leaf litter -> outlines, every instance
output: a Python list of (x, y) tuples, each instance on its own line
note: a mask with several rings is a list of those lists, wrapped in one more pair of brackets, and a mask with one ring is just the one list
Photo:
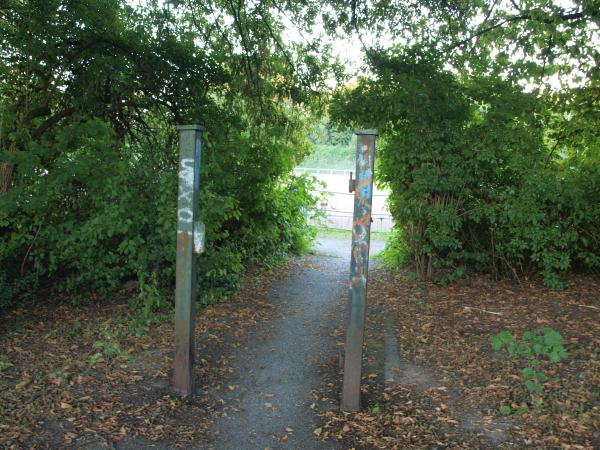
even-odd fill
[[(269, 318), (271, 306), (265, 301), (266, 289), (271, 282), (288, 274), (296, 262), (292, 259), (286, 266), (267, 272), (254, 271), (249, 275), (239, 291), (223, 302), (201, 308), (196, 322), (198, 355), (196, 366), (196, 396), (192, 399), (183, 398), (170, 391), (171, 380), (174, 330), (172, 317), (168, 317), (160, 324), (150, 327), (144, 335), (132, 334), (124, 317), (135, 314), (126, 297), (108, 302), (100, 299), (78, 306), (58, 301), (8, 312), (0, 321), (0, 358), (9, 362), (0, 373), (0, 448), (79, 448), (91, 444), (110, 445), (141, 436), (144, 440), (164, 442), (179, 447), (206, 442), (210, 425), (218, 416), (225, 403), (215, 393), (222, 389), (236, 391), (237, 385), (222, 385), (223, 376), (233, 371), (228, 355), (232, 342), (243, 343), (244, 336), (258, 323)], [(99, 345), (105, 352), (97, 356)]]
[[(599, 410), (600, 284), (590, 277), (572, 277), (570, 290), (549, 292), (536, 281), (517, 285), (510, 281), (494, 282), (484, 276), (474, 276), (448, 286), (417, 282), (380, 268), (370, 283), (363, 380), (364, 411), (350, 414), (332, 410), (321, 412), (322, 424), (313, 430), (314, 438), (336, 441), (345, 448), (393, 449), (414, 448), (543, 448), (588, 449), (598, 448)], [(112, 443), (139, 436), (184, 447), (207, 440), (207, 431), (225, 404), (215, 392), (238, 389), (235, 385), (222, 384), (222, 378), (233, 371), (228, 351), (237, 342), (243, 345), (244, 336), (258, 323), (270, 319), (270, 304), (264, 301), (267, 283), (289, 273), (289, 267), (250, 280), (230, 301), (203, 308), (197, 321), (199, 352), (197, 364), (198, 395), (192, 400), (179, 397), (170, 392), (173, 326), (170, 320), (150, 329), (145, 336), (128, 335), (121, 317), (128, 312), (127, 300), (76, 306), (62, 304), (39, 306), (31, 310), (15, 310), (1, 320), (0, 357), (4, 363), (0, 375), (0, 445), (7, 448), (77, 448), (91, 442)], [(489, 336), (505, 329), (515, 334), (539, 327), (552, 327), (563, 335), (570, 358), (547, 371), (544, 404), (536, 409), (532, 407), (520, 416), (500, 417), (499, 407), (504, 403), (520, 404), (525, 398), (518, 369), (506, 358), (490, 349)], [(383, 378), (383, 319), (391, 311), (399, 356), (404, 363), (420, 368), (429, 381), (420, 386), (409, 380), (411, 366), (392, 367), (397, 384)], [(342, 353), (333, 356), (321, 373), (326, 379), (321, 390), (309, 393), (317, 400), (332, 399), (339, 401)], [(97, 359), (93, 368), (89, 362), (95, 351), (92, 347), (107, 329), (121, 352)], [(343, 349), (344, 330), (336, 329), (331, 332)], [(282, 443), (294, 428), (291, 422), (279, 439)], [(501, 419), (509, 425), (506, 430), (494, 430)], [(61, 335), (70, 329), (79, 330), (75, 337)], [(501, 440), (490, 439), (489, 433), (500, 431)], [(343, 311), (345, 300), (337, 306)]]
[[(376, 269), (371, 275), (368, 292), (368, 307), (362, 378), (363, 410), (357, 413), (323, 411), (319, 437), (341, 443), (343, 448), (370, 449), (441, 448), (455, 449), (478, 448), (594, 449), (600, 444), (600, 405), (598, 401), (600, 333), (600, 283), (591, 277), (573, 276), (570, 280), (571, 288), (563, 291), (547, 291), (537, 279), (520, 285), (508, 280), (496, 282), (483, 275), (472, 276), (448, 286), (411, 280), (406, 272), (398, 274), (385, 269)], [(519, 366), (503, 355), (492, 351), (489, 337), (503, 329), (515, 334), (542, 327), (552, 327), (564, 336), (569, 356), (567, 360), (547, 369), (543, 405), (532, 405), (523, 387)], [(393, 316), (394, 330), (401, 365), (392, 369), (396, 384), (384, 379), (383, 324), (388, 314)], [(319, 394), (334, 397), (339, 402), (342, 372), (339, 366), (332, 365), (327, 369), (331, 387)], [(519, 415), (502, 416), (499, 407), (507, 402), (514, 405), (527, 404), (527, 410)]]

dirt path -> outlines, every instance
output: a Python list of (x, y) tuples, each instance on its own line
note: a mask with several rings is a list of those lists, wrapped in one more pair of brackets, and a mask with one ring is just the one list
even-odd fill
[[(323, 384), (318, 367), (339, 359), (339, 351), (336, 344), (340, 337), (331, 336), (331, 331), (345, 322), (338, 305), (346, 299), (350, 248), (350, 242), (338, 239), (324, 238), (316, 244), (317, 255), (304, 258), (304, 263), (295, 274), (274, 284), (270, 289), (269, 299), (275, 306), (272, 320), (250, 335), (247, 344), (237, 349), (233, 356), (233, 375), (224, 382), (229, 386), (222, 398), (225, 404), (222, 417), (213, 428), (214, 438), (211, 449), (276, 449), (283, 448), (322, 449), (333, 448), (332, 444), (319, 441), (313, 433), (318, 421), (317, 411), (338, 407), (330, 401), (318, 401), (311, 394)], [(380, 250), (384, 243), (374, 240), (372, 254)]]

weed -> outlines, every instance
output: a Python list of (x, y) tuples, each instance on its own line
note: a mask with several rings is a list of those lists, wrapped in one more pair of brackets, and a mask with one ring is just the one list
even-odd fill
[[(543, 404), (543, 398), (541, 394), (544, 388), (544, 383), (547, 378), (542, 368), (544, 364), (555, 364), (567, 358), (567, 353), (563, 345), (563, 338), (558, 332), (550, 328), (544, 328), (540, 330), (526, 331), (520, 339), (516, 339), (511, 333), (506, 330), (490, 337), (491, 345), (495, 351), (505, 350), (512, 359), (511, 363), (526, 362), (519, 372), (524, 380), (524, 386), (530, 397), (530, 403), (537, 408), (541, 408)], [(524, 414), (528, 408), (527, 404), (523, 403), (517, 407), (505, 405), (500, 406), (500, 412), (505, 415), (511, 414), (520, 415)]]
[(54, 339), (63, 339), (71, 341), (80, 335), (82, 328), (82, 324), (77, 320), (72, 323), (63, 323), (51, 333)]
[(167, 302), (161, 294), (157, 276), (155, 272), (148, 274), (141, 272), (138, 275), (138, 281), (139, 291), (138, 296), (134, 298), (130, 301), (130, 305), (134, 310), (134, 315), (129, 317), (124, 321), (128, 329), (130, 335), (140, 336), (144, 335), (149, 327), (158, 323), (164, 318), (161, 313), (167, 305)]
[(380, 403), (378, 402), (376, 402), (376, 403), (370, 406), (369, 409), (369, 414), (373, 415), (377, 415), (382, 411), (382, 407)]
[(409, 259), (410, 250), (406, 240), (404, 237), (400, 228), (395, 227), (387, 236), (385, 249), (377, 254), (377, 259), (381, 260), (382, 265), (393, 270), (398, 270), (404, 266)]
[(140, 306), (139, 313), (141, 319), (147, 322), (151, 322), (155, 311), (159, 310), (160, 308), (164, 306), (164, 301), (159, 291), (156, 272), (152, 272), (149, 277), (141, 271), (138, 277), (139, 283), (139, 288), (138, 305)]
[(13, 366), (13, 364), (8, 361), (1, 358), (0, 359), (0, 373), (9, 368)]
[(104, 339), (97, 340), (93, 343), (92, 348), (97, 351), (90, 357), (89, 366), (94, 367), (101, 359), (112, 359), (120, 357), (128, 357), (129, 355), (127, 351), (123, 350), (117, 342), (113, 342), (114, 337), (115, 336), (108, 332), (104, 332)]
[(56, 369), (50, 376), (54, 384), (61, 386), (66, 386), (68, 383), (70, 378), (70, 374), (66, 372), (65, 372), (61, 369)]

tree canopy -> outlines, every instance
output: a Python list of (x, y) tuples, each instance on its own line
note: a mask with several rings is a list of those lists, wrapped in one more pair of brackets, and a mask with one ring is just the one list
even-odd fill
[[(0, 5), (0, 255), (2, 304), (10, 304), (42, 286), (73, 293), (82, 286), (107, 292), (128, 280), (152, 278), (158, 288), (169, 288), (172, 279), (177, 153), (175, 123), (201, 123), (206, 126), (201, 208), (208, 231), (207, 253), (200, 259), (202, 284), (214, 293), (234, 287), (245, 268), (254, 261), (275, 260), (288, 251), (304, 247), (311, 233), (303, 213), (316, 205), (308, 179), (291, 176), (291, 169), (312, 150), (326, 113), (338, 126), (376, 126), (381, 132), (380, 181), (392, 188), (392, 211), (422, 275), (451, 268), (452, 277), (472, 268), (517, 276), (540, 269), (549, 283), (559, 287), (564, 270), (598, 267), (597, 201), (599, 148), (599, 5), (597, 1), (364, 1), (184, 0), (131, 2), (123, 0), (5, 0)], [(337, 39), (355, 39), (369, 66), (365, 76), (331, 91), (332, 82), (347, 79), (350, 68), (340, 66), (329, 43)], [(327, 134), (348, 136), (328, 125)]]
[(140, 7), (121, 0), (86, 2), (66, 0), (6, 0), (0, 7), (0, 225), (1, 303), (8, 304), (51, 281), (55, 288), (72, 292), (82, 286), (107, 293), (126, 280), (152, 276), (159, 288), (171, 286), (173, 275), (177, 156), (175, 124), (200, 123), (206, 125), (203, 192), (202, 209), (209, 236), (202, 281), (210, 293), (233, 286), (249, 261), (275, 260), (288, 251), (302, 246), (308, 232), (302, 212), (312, 201), (306, 189), (308, 180), (290, 177), (290, 169), (308, 150), (307, 115), (322, 108), (322, 87), (334, 66), (317, 39), (293, 45), (282, 40), (283, 12), (301, 26), (310, 26), (311, 12), (298, 6), (231, 1), (203, 2), (144, 2)]

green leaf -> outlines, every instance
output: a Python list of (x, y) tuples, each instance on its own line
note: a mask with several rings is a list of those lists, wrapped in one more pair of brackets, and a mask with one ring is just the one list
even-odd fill
[(552, 350), (548, 355), (549, 360), (552, 362), (556, 363), (561, 361), (561, 357), (558, 351), (556, 350)]
[(499, 409), (501, 414), (507, 416), (511, 414), (511, 407), (507, 405), (502, 405)]
[(513, 335), (505, 330), (490, 337), (490, 339), (492, 346), (495, 351), (499, 351), (503, 346), (510, 344), (513, 340)]
[(563, 339), (561, 335), (556, 331), (552, 329), (548, 328), (547, 328), (545, 329), (544, 330), (544, 335), (543, 337), (545, 345), (555, 347), (562, 346), (563, 344)]
[(95, 364), (96, 366), (98, 360), (102, 357), (102, 353), (96, 353), (90, 357), (89, 366), (91, 367), (95, 367)]
[(523, 415), (528, 411), (528, 407), (527, 404), (523, 403), (515, 410), (514, 415), (519, 417)]
[(536, 375), (536, 379), (540, 382), (542, 382), (546, 381), (546, 377), (544, 373), (540, 371), (537, 371), (535, 377)]
[(528, 331), (524, 333), (522, 339), (528, 341), (534, 340), (533, 339), (537, 336), (532, 331)]
[(541, 385), (538, 383), (531, 380), (527, 380), (525, 383), (525, 385), (528, 391), (532, 393), (534, 393), (538, 392), (542, 390), (542, 385)]
[(536, 376), (536, 372), (533, 368), (529, 366), (522, 369), (522, 375), (526, 378), (533, 378)]
[(545, 352), (545, 348), (542, 344), (538, 343), (534, 343), (532, 346), (532, 349), (535, 354), (541, 354)]

